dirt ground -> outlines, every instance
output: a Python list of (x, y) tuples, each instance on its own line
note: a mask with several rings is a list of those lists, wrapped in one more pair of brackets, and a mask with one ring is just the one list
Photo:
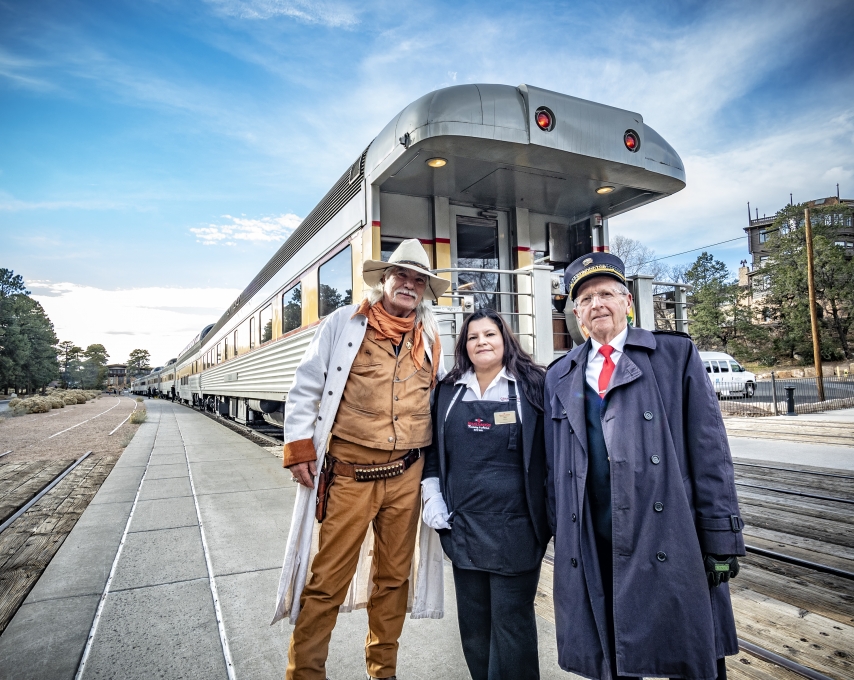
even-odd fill
[[(13, 452), (0, 458), (0, 463), (77, 458), (88, 451), (93, 451), (92, 458), (107, 455), (119, 456), (139, 426), (125, 422), (113, 435), (109, 435), (134, 409), (137, 404), (134, 399), (126, 396), (117, 397), (106, 395), (86, 403), (74, 405), (44, 413), (10, 416), (7, 411), (0, 415), (0, 454), (10, 450)], [(145, 407), (144, 402), (137, 407)]]

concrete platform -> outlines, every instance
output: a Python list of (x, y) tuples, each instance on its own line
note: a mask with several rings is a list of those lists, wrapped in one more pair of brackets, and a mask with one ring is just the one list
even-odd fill
[[(291, 627), (286, 623), (269, 626), (296, 487), (279, 458), (205, 417), (179, 405), (152, 400), (146, 402), (149, 416), (25, 602), (0, 639), (0, 677), (4, 680), (40, 680), (168, 678), (228, 679), (227, 659), (232, 659), (232, 676), (239, 680), (283, 677)], [(402, 680), (439, 677), (451, 680), (468, 678), (459, 639), (450, 567), (446, 571), (445, 619), (406, 622), (400, 643), (399, 676)], [(364, 641), (368, 626), (364, 610), (340, 616), (331, 643), (327, 674), (334, 680), (364, 678)], [(554, 628), (548, 621), (538, 618), (541, 673), (544, 679), (569, 678), (557, 665)], [(214, 592), (222, 614), (218, 625)]]

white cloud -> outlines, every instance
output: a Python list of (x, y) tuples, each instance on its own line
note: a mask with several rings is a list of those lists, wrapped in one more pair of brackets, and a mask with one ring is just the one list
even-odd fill
[(217, 288), (177, 288), (155, 287), (109, 290), (70, 283), (33, 280), (25, 282), (34, 299), (41, 303), (53, 323), (60, 341), (70, 340), (83, 347), (96, 343), (103, 344), (110, 356), (110, 362), (124, 363), (132, 349), (141, 348), (150, 351), (152, 365), (162, 365), (175, 356), (208, 324), (216, 322), (228, 306), (241, 293), (239, 289)]
[(319, 2), (315, 0), (206, 0), (222, 14), (245, 19), (269, 19), (279, 17), (286, 17), (307, 23), (315, 23), (335, 27), (349, 27), (358, 23), (357, 13), (345, 4), (330, 2)]
[(233, 246), (238, 241), (282, 242), (298, 227), (303, 219), (294, 214), (289, 213), (274, 217), (267, 217), (256, 219), (226, 215), (221, 216), (231, 222), (220, 224), (211, 224), (206, 227), (192, 228), (189, 230), (195, 234), (198, 242), (207, 245), (226, 245)]

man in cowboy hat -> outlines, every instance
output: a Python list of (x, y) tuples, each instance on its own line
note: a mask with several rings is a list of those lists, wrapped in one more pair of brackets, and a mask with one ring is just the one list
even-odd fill
[(725, 657), (739, 651), (727, 581), (738, 573), (737, 556), (745, 553), (732, 461), (719, 406), (697, 350), (686, 334), (628, 327), (627, 316), (632, 304), (621, 259), (602, 252), (583, 256), (566, 267), (565, 279), (576, 316), (591, 337), (549, 368), (545, 389), (545, 430), (550, 518), (555, 536), (554, 602), (560, 667), (588, 678), (661, 677), (710, 680), (726, 678)]
[[(287, 680), (324, 680), (328, 646), (336, 618), (358, 566), (362, 544), (369, 529), (373, 528), (372, 590), (367, 601), (369, 628), (366, 643), (366, 663), (368, 678), (395, 678), (398, 642), (407, 608), (411, 567), (420, 513), (421, 450), (432, 440), (429, 396), (441, 366), (441, 347), (430, 306), (447, 288), (450, 282), (430, 273), (427, 255), (417, 238), (402, 242), (387, 262), (367, 260), (362, 275), (370, 288), (361, 304), (342, 307), (324, 319), (299, 365), (286, 403), (284, 464), (300, 484), (280, 591), (293, 599), (276, 616), (297, 613), (288, 653)], [(298, 517), (301, 501), (319, 494), (320, 544), (306, 583), (305, 573), (310, 535), (304, 517)], [(331, 487), (314, 490), (319, 464), (323, 465), (323, 488), (332, 477)]]

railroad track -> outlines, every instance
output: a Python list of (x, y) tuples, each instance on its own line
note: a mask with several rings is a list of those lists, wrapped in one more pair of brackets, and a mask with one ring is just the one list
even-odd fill
[(92, 456), (90, 451), (75, 459), (28, 461), (0, 463), (0, 633), (2, 633), (113, 467), (118, 456)]
[[(254, 443), (264, 447), (277, 446), (282, 446), (283, 442), (283, 438), (276, 438), (266, 434), (248, 426), (242, 425), (219, 415), (184, 404), (182, 405), (209, 418), (248, 439)], [(274, 426), (264, 426), (270, 429)]]
[[(728, 659), (728, 676), (735, 679), (763, 680), (769, 678), (854, 679), (854, 513), (850, 507), (854, 497), (854, 476), (838, 471), (794, 465), (786, 466), (736, 462), (736, 476), (742, 513), (747, 555), (741, 559), (742, 571), (730, 584), (741, 653)], [(554, 562), (552, 546), (548, 548), (536, 600), (538, 614), (554, 622), (551, 585)]]

